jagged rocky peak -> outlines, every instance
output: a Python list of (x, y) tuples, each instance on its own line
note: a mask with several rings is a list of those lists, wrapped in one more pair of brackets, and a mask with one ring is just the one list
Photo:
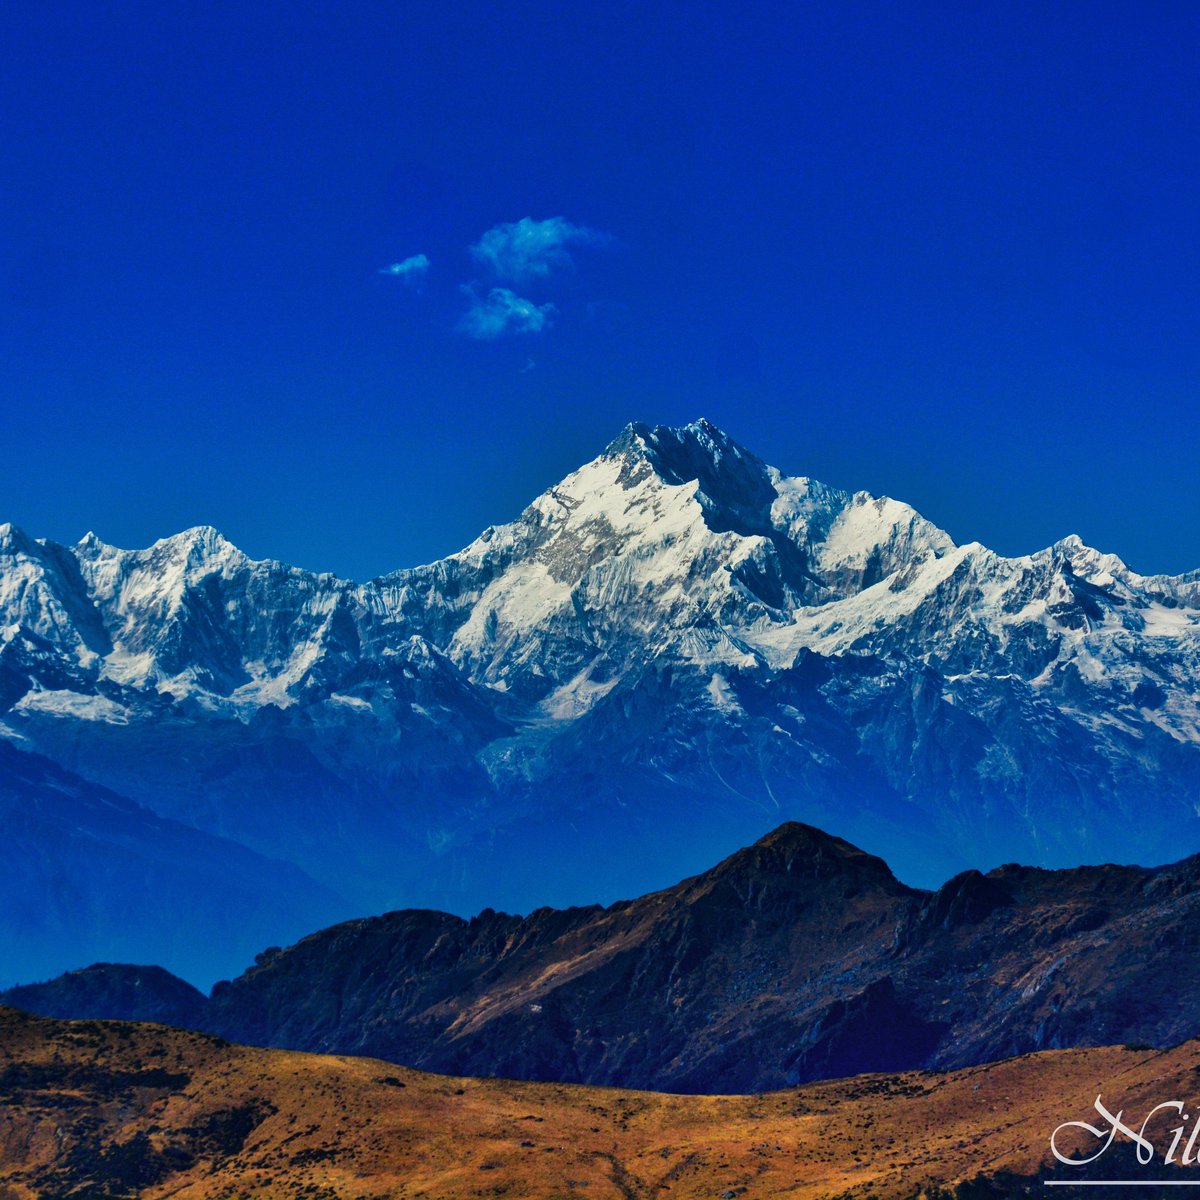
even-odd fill
[(918, 894), (898, 881), (885, 861), (840, 838), (805, 823), (790, 821), (731, 856), (696, 881), (707, 893), (716, 887), (729, 888), (745, 903), (757, 907), (786, 907), (788, 900), (809, 904), (835, 903), (852, 896), (875, 892), (898, 898)]
[(239, 563), (249, 561), (218, 529), (207, 525), (199, 525), (187, 529), (177, 534), (159, 539), (144, 551), (134, 552), (139, 559), (155, 561), (167, 560), (184, 564), (190, 569), (204, 568), (232, 561)]
[(45, 546), (25, 533), (20, 527), (10, 523), (0, 524), (0, 557), (4, 574), (0, 581), (0, 594), (11, 604), (31, 581), (42, 578), (47, 569), (47, 551)]
[(107, 544), (91, 533), (72, 549), (93, 600), (120, 631), (122, 638), (144, 643), (156, 640), (159, 623), (179, 619), (186, 596), (204, 579), (213, 574), (228, 575), (251, 563), (249, 559), (212, 526), (195, 526), (172, 536), (161, 538), (145, 549), (125, 550)]
[[(626, 647), (699, 628), (735, 628), (784, 620), (797, 605), (822, 601), (829, 591), (814, 572), (800, 537), (807, 529), (797, 504), (789, 512), (794, 530), (774, 516), (782, 476), (705, 421), (677, 428), (631, 425), (601, 454), (537, 498), (512, 525), (491, 529), (449, 563), (392, 576), (398, 602), (426, 616), (433, 607), (415, 598), (434, 589), (450, 601), (433, 614), (452, 657), (487, 682), (513, 686), (523, 678), (535, 695), (545, 696), (554, 683), (565, 684), (608, 647)], [(453, 576), (453, 591), (441, 585)]]
[(827, 519), (847, 503), (850, 495), (801, 477), (786, 477), (704, 418), (679, 427), (631, 423), (605, 451), (605, 457), (620, 457), (631, 467), (621, 478), (626, 486), (641, 480), (650, 470), (668, 486), (687, 489), (699, 504), (707, 527), (715, 532), (733, 532), (748, 536), (770, 536), (783, 530), (781, 498), (802, 494), (810, 499), (808, 516), (813, 519), (822, 509)]
[(511, 524), (490, 528), (464, 550), (439, 563), (395, 573), (381, 581), (394, 610), (432, 630), (439, 645), (453, 643), (474, 663), (479, 646), (509, 645), (510, 633), (525, 635), (531, 627), (548, 621), (588, 644), (630, 619), (640, 628), (715, 620), (736, 625), (783, 618), (796, 605), (824, 602), (845, 584), (856, 587), (876, 563), (861, 543), (896, 542), (894, 518), (872, 518), (880, 530), (864, 528), (860, 517), (837, 549), (833, 593), (813, 566), (811, 548), (821, 546), (854, 497), (806, 479), (785, 477), (706, 420), (679, 427), (631, 424), (598, 456), (543, 493)]
[(15, 572), (27, 579), (59, 575), (73, 557), (69, 550), (52, 541), (32, 537), (23, 529), (12, 523), (0, 524), (0, 558), (8, 560), (3, 565), (3, 570), (7, 573)]
[(212, 552), (231, 544), (214, 526), (198, 525), (157, 539), (147, 547), (130, 549), (121, 548), (105, 541), (93, 530), (89, 530), (72, 548), (80, 557), (91, 558), (102, 556), (131, 556), (170, 553), (190, 553), (194, 549), (202, 553)]
[(17, 526), (10, 522), (0, 523), (0, 554), (13, 555), (20, 553), (29, 554), (37, 544)]
[(109, 639), (89, 598), (74, 555), (57, 543), (33, 539), (18, 527), (9, 523), (0, 526), (0, 626), (17, 627), (78, 659), (87, 659), (110, 648)]
[(155, 543), (156, 547), (176, 549), (182, 550), (190, 555), (204, 555), (224, 553), (233, 548), (232, 543), (215, 527), (208, 525), (196, 525), (176, 534), (160, 539)]
[(123, 553), (115, 547), (103, 541), (95, 531), (89, 530), (70, 550), (79, 561), (88, 561)]
[(805, 476), (789, 476), (759, 458), (706, 419), (677, 428), (631, 423), (607, 452), (638, 457), (668, 485), (691, 488), (709, 530), (765, 539), (778, 557), (782, 573), (796, 603), (820, 603), (854, 593), (915, 562), (941, 556), (956, 548), (951, 538), (907, 504), (863, 491), (851, 493)]
[(632, 422), (609, 447), (606, 453), (642, 456), (665, 481), (673, 485), (696, 484), (700, 493), (712, 504), (752, 510), (765, 506), (769, 508), (775, 497), (768, 465), (705, 418), (680, 427), (652, 426)]

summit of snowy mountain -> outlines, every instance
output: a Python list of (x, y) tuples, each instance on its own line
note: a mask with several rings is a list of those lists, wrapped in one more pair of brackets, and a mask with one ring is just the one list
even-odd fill
[(1161, 860), (1200, 846), (1200, 692), (1200, 574), (1143, 576), (1073, 536), (1026, 556), (1004, 557), (977, 543), (958, 544), (906, 503), (781, 472), (703, 419), (677, 428), (632, 423), (596, 457), (454, 555), (360, 584), (246, 556), (212, 527), (198, 526), (139, 550), (116, 549), (91, 534), (70, 548), (0, 528), (0, 734), (165, 815), (294, 862), (327, 884), (355, 878), (364, 905), (526, 906), (630, 895), (695, 868), (791, 817), (829, 829), (894, 862), (907, 882), (937, 883), (955, 870), (1015, 859), (1058, 866), (1095, 858)]
[[(784, 476), (704, 420), (679, 428), (630, 424), (605, 452), (544, 493), (513, 523), (487, 530), (475, 543), (442, 562), (385, 577), (405, 616), (428, 627), (470, 673), (488, 683), (520, 688), (540, 696), (600, 659), (611, 664), (613, 646), (625, 646), (628, 638), (657, 647), (683, 636), (722, 644), (791, 622), (798, 611), (856, 594), (877, 581), (953, 550), (951, 539), (904, 503), (835, 490), (808, 478)], [(750, 651), (734, 651), (739, 662)]]
[(11, 522), (0, 523), (0, 553), (15, 553), (21, 550), (27, 550), (32, 540), (28, 538), (22, 530)]

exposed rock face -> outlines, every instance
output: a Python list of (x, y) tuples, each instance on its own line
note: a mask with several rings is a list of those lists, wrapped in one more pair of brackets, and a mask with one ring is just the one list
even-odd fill
[(977, 544), (959, 545), (905, 504), (780, 474), (704, 421), (677, 429), (632, 425), (601, 455), (537, 499), (511, 524), (490, 529), (450, 558), (360, 584), (247, 558), (212, 529), (197, 528), (133, 552), (88, 537), (66, 548), (0, 526), (0, 734), (164, 815), (297, 865), (364, 911), (414, 904), (468, 913), (488, 904), (518, 910), (634, 895), (694, 871), (790, 817), (828, 828), (886, 856), (906, 882), (937, 885), (954, 872), (1016, 860), (1049, 867), (1104, 860), (1163, 862), (1200, 847), (1200, 707), (1200, 575), (1143, 576), (1072, 537), (1033, 555), (1006, 559)]
[[(789, 824), (702, 874), (666, 890), (606, 908), (541, 909), (524, 918), (487, 911), (471, 920), (419, 909), (346, 923), (262, 954), (245, 975), (215, 988), (198, 1025), (232, 1039), (268, 1046), (369, 1055), (435, 1071), (710, 1093), (753, 1091), (857, 1072), (963, 1066), (1040, 1049), (1131, 1042), (1168, 1046), (1200, 1030), (1200, 857), (1163, 869), (1107, 867), (1052, 871), (1011, 866), (957, 877), (933, 893), (900, 884), (882, 861), (808, 826)], [(38, 1011), (93, 1016), (78, 979), (87, 971), (0, 999)]]

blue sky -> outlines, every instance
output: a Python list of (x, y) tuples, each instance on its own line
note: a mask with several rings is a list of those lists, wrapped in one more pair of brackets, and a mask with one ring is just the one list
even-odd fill
[(630, 419), (678, 423), (704, 414), (781, 468), (908, 499), (958, 538), (1023, 553), (1073, 531), (1146, 571), (1200, 567), (1198, 127), (1195, 75), (1200, 15), (1188, 4), (866, 4), (660, 4), (8, 5), (2, 19), (5, 180), (0, 187), (0, 385), (5, 449), (0, 514), (39, 534), (72, 541), (90, 528), (116, 544), (139, 545), (193, 523), (214, 523), (248, 551), (360, 578), (452, 551), (594, 454)]

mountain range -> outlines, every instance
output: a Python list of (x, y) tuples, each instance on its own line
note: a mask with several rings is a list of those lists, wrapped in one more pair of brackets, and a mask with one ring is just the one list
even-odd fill
[[(23, 758), (0, 761), (0, 793), (20, 810), (24, 776), (56, 795), (60, 822), (89, 826), (98, 802), (124, 812), (121, 847), (105, 834), (79, 861), (51, 829), (31, 826), (22, 847), (24, 903), (48, 910), (64, 872), (96, 899), (61, 914), (62, 939), (35, 924), (5, 929), (8, 983), (100, 958), (155, 960), (205, 984), (240, 967), (247, 938), (261, 946), (346, 917), (406, 906), (472, 914), (486, 905), (519, 912), (634, 896), (694, 873), (788, 819), (809, 822), (886, 857), (907, 885), (934, 887), (958, 871), (1019, 860), (1043, 868), (1104, 861), (1163, 863), (1200, 846), (1200, 573), (1143, 576), (1072, 537), (1031, 555), (1008, 559), (976, 543), (960, 545), (905, 504), (780, 473), (704, 420), (678, 428), (630, 425), (603, 453), (536, 499), (521, 515), (444, 560), (359, 583), (247, 558), (212, 528), (195, 528), (139, 551), (118, 550), (91, 534), (67, 547), (0, 525), (0, 740)], [(168, 838), (203, 838), (159, 906), (189, 929), (163, 954), (143, 894)], [(246, 938), (232, 947), (213, 903), (229, 886), (214, 846), (228, 846), (247, 900)]]
[(442, 1073), (712, 1094), (755, 1092), (865, 1072), (958, 1068), (1051, 1048), (1127, 1043), (1168, 1047), (1200, 1033), (1200, 855), (1168, 867), (1003, 868), (959, 874), (933, 893), (901, 884), (883, 861), (812, 827), (792, 823), (673, 888), (609, 906), (535, 910), (524, 918), (487, 910), (469, 919), (427, 910), (405, 910), (333, 926), (286, 948), (266, 948), (245, 973), (204, 995), (160, 969), (104, 963), (0, 994), (0, 1003), (54, 1017), (150, 1019), (190, 1027), (252, 1045), (373, 1057)]

